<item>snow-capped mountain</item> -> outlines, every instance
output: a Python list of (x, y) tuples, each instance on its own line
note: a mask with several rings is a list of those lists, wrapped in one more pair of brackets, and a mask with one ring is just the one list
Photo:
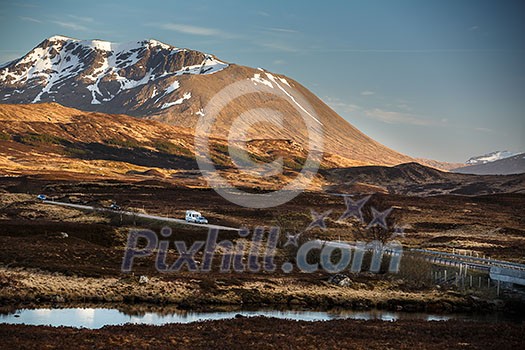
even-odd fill
[(493, 161), (471, 165), (464, 167), (451, 170), (453, 172), (466, 174), (487, 175), (500, 175), (521, 174), (525, 173), (525, 153), (521, 153)]
[(504, 151), (497, 151), (493, 152), (483, 155), (475, 157), (471, 157), (470, 159), (466, 161), (466, 164), (470, 165), (474, 165), (483, 164), (511, 157), (517, 154), (518, 153), (510, 152), (506, 150)]
[[(98, 110), (97, 105), (104, 105), (103, 111), (119, 110), (118, 106), (127, 105), (131, 111), (145, 107), (150, 113), (181, 103), (191, 97), (191, 93), (187, 91), (177, 91), (181, 85), (175, 78), (182, 75), (201, 75), (212, 74), (229, 66), (210, 55), (191, 50), (177, 48), (155, 40), (148, 40), (119, 44), (98, 40), (81, 40), (60, 36), (54, 36), (45, 40), (23, 57), (4, 65), (0, 70), (0, 101), (6, 103), (21, 103), (54, 102), (89, 110)], [(142, 90), (145, 86), (152, 91), (146, 96)]]
[[(244, 136), (248, 139), (278, 139), (291, 140), (305, 148), (310, 147), (308, 129), (306, 131), (303, 113), (323, 128), (323, 151), (333, 162), (343, 166), (366, 165), (392, 165), (416, 161), (410, 157), (399, 153), (377, 142), (361, 132), (341, 117), (320, 99), (299, 83), (286, 76), (269, 72), (261, 68), (254, 68), (224, 62), (212, 55), (188, 49), (182, 49), (153, 40), (147, 40), (123, 44), (117, 44), (99, 40), (81, 40), (60, 36), (55, 36), (45, 40), (20, 59), (7, 63), (0, 68), (0, 104), (21, 104), (51, 102), (76, 109), (113, 114), (125, 114), (185, 128), (194, 128), (205, 112), (206, 107), (212, 98), (219, 96), (225, 104), (213, 124), (212, 137), (225, 138), (237, 117), (255, 109), (273, 119), (276, 111), (284, 116), (285, 125), (278, 127), (270, 123), (253, 128)], [(263, 92), (259, 93), (246, 93), (238, 97), (220, 94), (224, 88), (241, 81), (248, 83)]]

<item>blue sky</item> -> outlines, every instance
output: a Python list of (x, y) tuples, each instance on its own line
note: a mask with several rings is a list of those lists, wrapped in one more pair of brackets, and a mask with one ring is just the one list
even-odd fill
[(314, 92), (352, 124), (381, 143), (408, 155), (447, 161), (465, 161), (468, 157), (496, 150), (525, 151), (525, 1), (448, 0), (432, 1), (410, 0), (388, 1), (369, 0), (357, 1), (243, 1), (239, 0), (205, 1), (45, 1), (0, 1), (0, 61), (5, 62), (21, 56), (47, 37), (58, 34), (84, 39), (100, 39), (119, 42), (153, 38), (180, 47), (185, 47), (212, 53), (229, 62), (263, 68), (292, 77)]

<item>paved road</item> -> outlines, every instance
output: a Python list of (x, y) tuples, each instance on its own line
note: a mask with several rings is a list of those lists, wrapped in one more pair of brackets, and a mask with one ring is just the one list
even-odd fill
[(47, 204), (63, 206), (84, 210), (92, 210), (104, 212), (108, 212), (117, 213), (128, 216), (133, 216), (138, 218), (142, 218), (176, 223), (181, 224), (201, 227), (219, 229), (217, 230), (239, 231), (238, 228), (229, 227), (217, 225), (192, 223), (186, 221), (182, 219), (172, 218), (134, 212), (128, 211), (117, 211), (109, 209), (83, 205), (68, 203), (54, 201), (44, 200), (43, 203)]

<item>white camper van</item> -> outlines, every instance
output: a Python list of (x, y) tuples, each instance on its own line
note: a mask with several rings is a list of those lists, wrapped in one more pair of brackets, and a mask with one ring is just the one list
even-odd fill
[(208, 222), (208, 220), (204, 217), (200, 214), (202, 213), (192, 210), (187, 210), (186, 213), (185, 219), (187, 222), (191, 222), (198, 223), (207, 224)]

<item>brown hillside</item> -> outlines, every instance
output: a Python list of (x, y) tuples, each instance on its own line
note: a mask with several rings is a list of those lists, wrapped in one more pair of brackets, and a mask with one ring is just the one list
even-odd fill
[[(43, 41), (24, 56), (0, 68), (0, 98), (6, 103), (24, 104), (46, 102), (56, 102), (62, 105), (86, 111), (129, 115), (159, 121), (179, 127), (193, 128), (209, 106), (210, 100), (233, 83), (246, 83), (253, 91), (242, 90), (245, 94), (234, 99), (230, 93), (218, 101), (225, 103), (211, 132), (212, 136), (227, 140), (230, 129), (236, 129), (233, 123), (244, 113), (258, 109), (264, 120), (269, 122), (277, 113), (283, 117), (284, 125), (278, 127), (267, 122), (261, 122), (249, 130), (246, 139), (286, 139), (295, 142), (305, 150), (309, 149), (305, 123), (301, 115), (318, 127), (322, 126), (325, 155), (334, 163), (343, 166), (372, 165), (395, 165), (416, 160), (386, 147), (360, 132), (302, 85), (290, 78), (258, 69), (223, 62), (214, 56), (193, 50), (179, 48), (153, 40), (149, 40), (120, 44), (111, 43), (98, 40), (82, 40), (60, 36), (54, 36)], [(433, 162), (419, 161), (425, 164), (442, 168), (448, 165)], [(138, 129), (143, 128), (145, 124), (137, 124)]]
[[(72, 176), (79, 178), (102, 177), (144, 180), (144, 177), (162, 178), (166, 181), (192, 186), (207, 186), (201, 176), (195, 159), (193, 142), (194, 136), (191, 129), (176, 127), (152, 120), (144, 120), (124, 115), (113, 115), (94, 112), (83, 112), (54, 103), (25, 105), (0, 105), (0, 153), (1, 175), (20, 175), (51, 174), (55, 177)], [(268, 162), (278, 157), (284, 157), (285, 174), (264, 180), (239, 175), (228, 154), (228, 146), (225, 140), (212, 139), (210, 143), (210, 151), (213, 161), (221, 172), (237, 185), (274, 188), (295, 177), (306, 156), (305, 150), (299, 145), (291, 140), (252, 140), (247, 143), (247, 151), (255, 161)], [(328, 155), (323, 164), (327, 167), (341, 166), (345, 162), (334, 163), (335, 158)]]

